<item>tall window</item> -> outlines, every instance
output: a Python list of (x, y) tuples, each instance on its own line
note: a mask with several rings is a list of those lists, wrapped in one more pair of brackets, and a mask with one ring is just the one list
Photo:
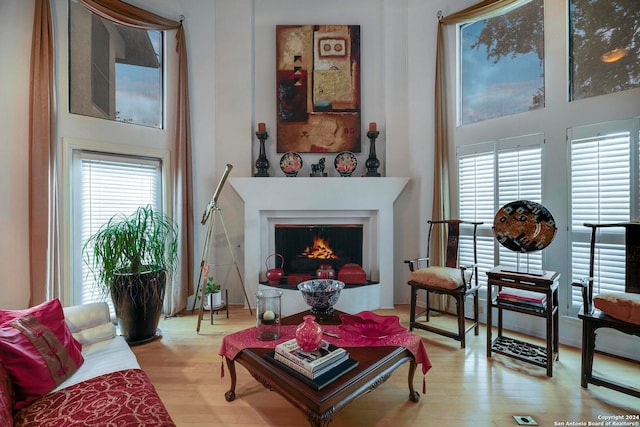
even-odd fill
[(621, 91), (640, 86), (640, 3), (636, 0), (570, 0), (570, 60), (571, 70), (570, 79), (571, 99), (574, 100)]
[[(572, 279), (588, 277), (589, 257), (590, 228), (584, 227), (584, 223), (614, 223), (640, 219), (639, 197), (640, 187), (638, 167), (640, 161), (639, 148), (640, 119), (633, 119), (573, 128), (568, 131), (569, 148), (571, 163), (571, 215), (570, 226)], [(624, 235), (622, 230), (604, 228), (599, 231), (600, 239), (597, 248), (596, 276), (605, 284), (605, 289), (593, 289), (596, 293), (604, 290), (618, 292), (624, 292)], [(574, 309), (582, 303), (579, 290), (574, 289), (572, 299)]]
[(69, 103), (71, 113), (153, 127), (162, 127), (163, 108), (163, 39), (161, 31), (149, 31), (122, 26), (96, 16), (75, 0), (69, 0)]
[(130, 215), (140, 206), (150, 205), (158, 211), (162, 211), (162, 161), (158, 159), (116, 155), (77, 150), (73, 154), (73, 180), (72, 184), (73, 198), (73, 303), (80, 304), (103, 300), (104, 295), (98, 289), (92, 274), (84, 261), (82, 249), (87, 239), (115, 214)]
[(545, 99), (544, 68), (544, 17), (543, 0), (533, 0), (523, 6), (497, 17), (461, 26), (459, 37), (461, 62), (460, 95), (461, 112), (459, 122), (463, 125), (540, 108), (544, 107)]
[[(477, 246), (478, 250), (479, 280), (486, 286), (486, 272), (499, 264), (510, 269), (521, 270), (542, 268), (542, 256), (540, 251), (524, 255), (508, 250), (497, 243), (493, 236), (492, 228), (494, 216), (501, 206), (516, 200), (528, 200), (541, 203), (542, 173), (542, 153), (543, 135), (536, 134), (458, 148), (458, 173), (460, 218), (464, 220), (483, 221), (483, 225), (479, 227)], [(461, 237), (461, 262), (473, 263), (471, 239), (468, 235)], [(460, 234), (466, 234), (464, 228)]]

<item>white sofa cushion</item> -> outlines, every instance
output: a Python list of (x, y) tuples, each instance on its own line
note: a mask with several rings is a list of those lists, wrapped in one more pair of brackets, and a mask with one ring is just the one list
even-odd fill
[(130, 369), (141, 369), (134, 354), (129, 347), (124, 338), (115, 334), (115, 328), (111, 320), (108, 305), (104, 302), (66, 307), (64, 308), (65, 320), (74, 337), (83, 345), (82, 354), (84, 358), (84, 363), (72, 376), (58, 386), (54, 391), (62, 389), (81, 382), (107, 373)]

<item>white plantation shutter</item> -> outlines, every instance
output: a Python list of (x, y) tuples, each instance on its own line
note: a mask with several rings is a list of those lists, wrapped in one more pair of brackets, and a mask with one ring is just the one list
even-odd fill
[[(588, 276), (590, 228), (584, 227), (584, 223), (608, 223), (623, 222), (638, 219), (637, 197), (638, 193), (638, 119), (633, 119), (579, 127), (568, 130), (571, 170), (571, 245), (572, 279), (576, 280)], [(605, 291), (624, 292), (625, 271), (624, 260), (624, 228), (601, 228), (596, 246), (595, 279), (594, 293)], [(581, 305), (582, 300), (579, 288), (572, 288), (572, 304), (575, 309)]]
[[(517, 269), (531, 268), (536, 269), (542, 268), (542, 256), (540, 252), (527, 255), (517, 254), (499, 245), (493, 236), (492, 227), (495, 214), (500, 207), (509, 202), (521, 200), (541, 201), (542, 157), (542, 149), (543, 135), (538, 134), (500, 140), (495, 143), (485, 143), (458, 149), (459, 210), (461, 219), (471, 221), (483, 221), (483, 225), (479, 227), (477, 244), (480, 284), (486, 285), (486, 272), (493, 268), (498, 264)], [(462, 228), (460, 254), (462, 263), (473, 263), (472, 241), (468, 228)]]
[[(498, 155), (498, 196), (499, 202), (496, 210), (508, 203), (519, 200), (527, 200), (542, 203), (541, 185), (542, 181), (542, 149), (540, 145), (535, 145), (499, 150)], [(526, 254), (514, 252), (498, 244), (499, 252), (499, 264), (509, 269), (514, 270), (542, 269), (542, 251), (533, 252)]]
[[(481, 144), (478, 148), (488, 148), (492, 151), (459, 155), (458, 161), (459, 205), (460, 219), (471, 221), (480, 221), (485, 223), (478, 230), (477, 250), (478, 254), (478, 277), (482, 287), (486, 285), (486, 272), (494, 267), (494, 243), (492, 237), (482, 236), (482, 231), (489, 229), (492, 222), (494, 206), (494, 165), (495, 157), (493, 151), (493, 145)], [(460, 264), (470, 264), (474, 262), (473, 255), (473, 239), (468, 234), (471, 230), (462, 226), (460, 240)]]
[[(73, 250), (74, 258), (73, 268), (74, 272), (74, 305), (104, 300), (104, 297), (96, 287), (93, 275), (84, 261), (82, 251), (85, 241), (115, 214), (130, 215), (140, 206), (150, 205), (159, 212), (162, 208), (162, 177), (161, 172), (162, 162), (158, 159), (113, 155), (84, 151), (76, 151), (73, 158), (74, 166), (73, 190), (74, 194), (73, 230), (74, 240)], [(110, 298), (105, 299), (111, 304)]]

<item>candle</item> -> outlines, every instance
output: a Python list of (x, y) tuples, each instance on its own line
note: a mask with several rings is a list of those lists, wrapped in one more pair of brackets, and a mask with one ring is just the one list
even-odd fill
[(266, 127), (265, 123), (261, 122), (259, 123), (258, 124), (258, 132), (263, 133), (267, 132), (266, 131)]
[(275, 320), (275, 316), (276, 317), (274, 312), (270, 310), (266, 310), (263, 315), (263, 319), (266, 321), (271, 321)]
[(377, 126), (376, 122), (370, 122), (369, 125), (369, 132), (376, 132), (377, 130)]

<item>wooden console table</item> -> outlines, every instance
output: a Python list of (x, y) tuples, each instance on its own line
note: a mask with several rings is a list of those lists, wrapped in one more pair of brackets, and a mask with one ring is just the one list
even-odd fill
[[(486, 273), (488, 277), (487, 296), (488, 305), (487, 316), (487, 357), (491, 357), (492, 352), (504, 355), (542, 367), (546, 368), (548, 377), (552, 377), (553, 371), (553, 362), (558, 359), (559, 343), (558, 327), (559, 317), (558, 303), (559, 273), (547, 270), (538, 275), (509, 271), (504, 271), (498, 266)], [(546, 319), (546, 347), (539, 346), (503, 335), (503, 309)], [(539, 310), (532, 308), (521, 307), (498, 302), (496, 298), (503, 287), (531, 291), (545, 294), (547, 298), (545, 308)], [(494, 341), (492, 337), (492, 311), (493, 307), (497, 308), (498, 320), (498, 333)], [(493, 293), (496, 286), (495, 296)]]

